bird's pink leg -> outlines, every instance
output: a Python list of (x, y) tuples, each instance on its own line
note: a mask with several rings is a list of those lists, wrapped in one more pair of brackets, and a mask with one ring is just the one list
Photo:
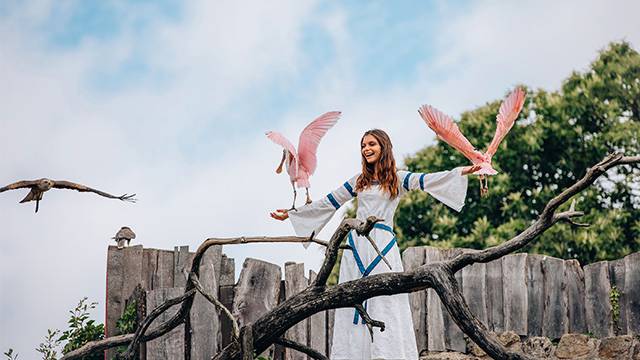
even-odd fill
[(312, 203), (312, 201), (309, 195), (309, 193), (308, 188), (304, 188), (306, 189), (306, 203), (304, 204), (308, 205), (308, 204)]

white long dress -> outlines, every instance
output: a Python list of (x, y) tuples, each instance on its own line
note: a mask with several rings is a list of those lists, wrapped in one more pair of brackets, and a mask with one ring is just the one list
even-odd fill
[[(428, 174), (398, 171), (399, 195), (392, 200), (377, 184), (356, 194), (355, 186), (358, 175), (353, 177), (323, 198), (288, 214), (297, 236), (310, 236), (313, 230), (317, 235), (340, 207), (357, 196), (358, 200), (357, 218), (363, 220), (372, 215), (385, 220), (376, 225), (370, 235), (392, 266), (392, 270), (382, 261), (366, 238), (359, 236), (353, 230), (348, 236), (348, 241), (354, 251), (345, 250), (342, 255), (339, 278), (340, 283), (379, 273), (404, 270), (393, 230), (393, 217), (401, 196), (412, 189), (425, 191), (454, 210), (460, 211), (464, 205), (467, 188), (467, 177), (461, 175), (462, 168), (457, 168), (452, 170)], [(418, 360), (418, 354), (407, 293), (390, 296), (381, 296), (368, 299), (364, 304), (367, 311), (373, 319), (383, 321), (386, 326), (384, 333), (375, 328), (373, 343), (366, 326), (353, 307), (336, 309), (332, 346), (330, 360)]]

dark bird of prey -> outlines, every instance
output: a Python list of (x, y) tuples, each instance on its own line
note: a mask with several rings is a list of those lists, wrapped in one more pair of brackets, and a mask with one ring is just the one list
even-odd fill
[(121, 196), (115, 196), (105, 192), (98, 190), (79, 184), (67, 181), (50, 180), (50, 179), (43, 178), (38, 180), (24, 181), (19, 181), (1, 188), (0, 189), (0, 193), (5, 191), (26, 188), (30, 188), (30, 191), (24, 199), (19, 202), (23, 203), (31, 201), (36, 201), (36, 206), (35, 211), (37, 214), (39, 207), (39, 203), (43, 196), (43, 193), (53, 188), (60, 189), (69, 189), (81, 192), (92, 192), (104, 197), (131, 202), (135, 202), (134, 194), (131, 195), (125, 194)]
[(114, 239), (117, 243), (117, 245), (118, 249), (122, 249), (125, 245), (125, 240), (128, 247), (131, 239), (135, 239), (136, 237), (135, 233), (131, 230), (131, 228), (125, 226), (120, 229), (112, 239)]

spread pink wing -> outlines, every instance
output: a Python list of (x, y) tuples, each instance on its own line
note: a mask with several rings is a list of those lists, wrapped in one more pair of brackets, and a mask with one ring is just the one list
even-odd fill
[(317, 159), (316, 154), (319, 143), (328, 130), (336, 124), (341, 114), (339, 111), (332, 111), (324, 114), (319, 117), (306, 126), (302, 132), (299, 139), (299, 160), (300, 166), (305, 168), (309, 175), (313, 174), (317, 166)]
[(512, 127), (519, 114), (523, 107), (525, 96), (525, 92), (520, 88), (516, 88), (501, 104), (496, 120), (497, 126), (495, 135), (487, 149), (487, 154), (490, 158), (495, 154), (501, 142)]
[(295, 148), (292, 143), (281, 134), (273, 131), (266, 132), (267, 137), (275, 143), (281, 146), (286, 150), (293, 155), (294, 159), (294, 166), (292, 170), (294, 172), (291, 174), (294, 178), (296, 176), (298, 171), (297, 167), (299, 162), (298, 159), (298, 154)]
[(427, 105), (423, 105), (418, 111), (421, 116), (428, 126), (435, 132), (438, 137), (460, 152), (474, 164), (480, 163), (484, 161), (484, 156), (479, 151), (475, 150), (473, 146), (460, 131), (456, 124), (450, 117), (431, 106)]

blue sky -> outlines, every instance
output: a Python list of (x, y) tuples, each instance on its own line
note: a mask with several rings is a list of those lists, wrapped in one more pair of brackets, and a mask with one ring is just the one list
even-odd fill
[[(19, 180), (46, 177), (76, 181), (114, 193), (136, 192), (141, 201), (132, 206), (73, 192), (47, 192), (37, 215), (31, 205), (17, 204), (24, 195), (20, 190), (0, 194), (0, 211), (5, 241), (0, 241), (0, 351), (13, 347), (25, 358), (36, 358), (35, 348), (49, 328), (65, 328), (68, 311), (84, 296), (101, 303), (104, 298), (104, 265), (109, 238), (124, 224), (132, 227), (145, 247), (170, 249), (179, 244), (194, 248), (206, 237), (292, 234), (291, 224), (272, 221), (267, 214), (272, 209), (290, 204), (289, 181), (273, 172), (282, 152), (264, 137), (265, 130), (278, 130), (293, 140), (309, 121), (328, 110), (342, 110), (343, 116), (320, 144), (318, 169), (312, 180), (311, 197), (319, 198), (359, 170), (358, 142), (363, 131), (377, 126), (390, 132), (397, 160), (433, 142), (433, 135), (417, 116), (416, 108), (427, 102), (454, 116), (500, 97), (517, 84), (554, 91), (571, 71), (584, 70), (608, 42), (625, 39), (638, 49), (640, 37), (635, 14), (640, 13), (639, 2), (564, 1), (480, 2), (413, 1), (335, 2), (284, 0), (276, 2), (188, 1), (51, 1), (8, 1), (0, 3), (0, 149), (2, 155), (1, 185)], [(318, 269), (322, 253), (314, 247), (257, 245), (229, 247), (223, 251), (236, 259), (237, 268), (248, 255), (283, 265), (285, 261), (305, 262), (307, 269)], [(104, 311), (102, 302), (95, 314), (100, 320)], [(42, 293), (47, 295), (47, 307), (41, 305)], [(321, 236), (327, 238), (335, 220)], [(17, 268), (25, 271), (18, 280)]]

